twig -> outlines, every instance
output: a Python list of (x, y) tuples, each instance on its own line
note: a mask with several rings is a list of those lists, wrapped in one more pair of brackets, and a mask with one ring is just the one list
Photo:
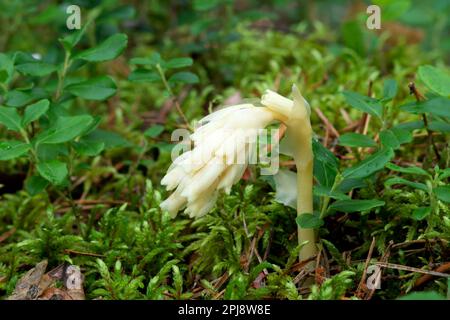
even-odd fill
[[(430, 279), (434, 276), (438, 276), (450, 278), (450, 274), (447, 274), (442, 272), (425, 270), (413, 267), (406, 266), (397, 264), (381, 262), (376, 262), (375, 264), (381, 267), (394, 269), (413, 272), (420, 273), (427, 275)], [(437, 269), (442, 268), (442, 270), (450, 270), (450, 263), (447, 263)], [(416, 286), (418, 285), (416, 280)]]
[(365, 263), (363, 274), (361, 278), (360, 282), (356, 291), (356, 296), (360, 296), (364, 284), (366, 280), (367, 271), (373, 252), (376, 242), (376, 238), (374, 237), (373, 237), (369, 250)]
[(104, 257), (104, 255), (100, 254), (92, 253), (88, 252), (84, 252), (68, 249), (63, 250), (67, 253), (72, 254), (87, 256), (100, 257)]
[[(424, 114), (423, 112), (422, 117), (426, 131), (428, 136), (429, 142), (432, 145), (433, 149), (438, 161), (440, 161), (441, 157), (438, 150), (433, 138), (432, 132), (429, 128), (428, 121), (428, 119), (425, 113)], [(417, 102), (418, 102), (422, 101), (427, 99), (419, 92), (414, 83), (415, 82), (410, 82), (408, 85), (410, 91), (411, 92), (409, 93), (414, 95)]]
[(336, 137), (338, 138), (340, 135), (339, 133), (331, 123), (328, 119), (322, 112), (319, 107), (315, 107), (314, 110), (325, 125), (328, 130)]
[[(380, 262), (383, 263), (387, 263), (388, 260), (390, 255), (390, 251), (394, 243), (392, 242), (394, 241), (390, 241), (383, 256), (381, 257)], [(370, 300), (375, 292), (376, 288), (371, 289), (371, 290), (366, 298), (366, 300)], [(374, 274), (375, 278), (377, 278), (382, 271), (381, 269), (377, 270), (376, 270)]]
[(14, 226), (12, 229), (6, 232), (1, 235), (0, 236), (0, 243), (6, 240), (16, 232), (16, 228)]
[[(416, 287), (422, 286), (424, 284), (429, 281), (435, 276), (450, 277), (450, 275), (443, 272), (446, 272), (450, 270), (450, 262), (447, 262), (438, 267), (435, 271), (431, 271), (423, 272), (421, 273), (426, 273), (425, 275), (417, 279), (414, 285)], [(423, 270), (421, 271), (425, 271), (427, 270)]]

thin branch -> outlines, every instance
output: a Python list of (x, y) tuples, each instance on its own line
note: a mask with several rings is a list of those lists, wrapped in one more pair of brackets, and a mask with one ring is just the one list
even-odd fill
[[(441, 157), (438, 150), (433, 138), (432, 132), (429, 128), (428, 121), (427, 117), (425, 113), (423, 113), (422, 116), (425, 128), (427, 132), (429, 143), (432, 145), (433, 149), (438, 161), (440, 161)], [(414, 83), (415, 82), (410, 82), (408, 85), (410, 91), (411, 92), (409, 93), (414, 95), (417, 102), (423, 101), (427, 99), (419, 92)]]

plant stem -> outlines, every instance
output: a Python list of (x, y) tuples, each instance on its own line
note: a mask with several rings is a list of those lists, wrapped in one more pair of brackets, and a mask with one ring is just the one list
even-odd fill
[(58, 81), (57, 90), (55, 96), (55, 101), (56, 101), (60, 98), (63, 88), (64, 80), (68, 69), (70, 65), (70, 53), (69, 51), (65, 51), (65, 57), (62, 71), (58, 74)]
[[(312, 139), (312, 130), (309, 118), (306, 114), (306, 109), (302, 117), (295, 117), (291, 120), (287, 122), (287, 130), (286, 134), (291, 140), (291, 147), (293, 151), (293, 155), (297, 170), (297, 190), (298, 194), (297, 201), (297, 216), (308, 213), (313, 214), (313, 162)], [(317, 255), (316, 238), (315, 229), (306, 229), (298, 226), (298, 239), (299, 243), (308, 242), (301, 249), (299, 253), (299, 258), (301, 262)], [(307, 264), (307, 269), (312, 269), (315, 262)]]
[(158, 65), (157, 63), (156, 68), (161, 78), (164, 85), (170, 96), (173, 100), (178, 113), (179, 113), (186, 125), (189, 129), (192, 129), (189, 124), (189, 122), (187, 118), (182, 110), (178, 100), (176, 96), (174, 94), (166, 78), (165, 74), (163, 70), (159, 64)]
[[(438, 161), (440, 161), (441, 157), (437, 147), (433, 138), (432, 132), (429, 128), (427, 116), (423, 112), (422, 117), (424, 124), (428, 137), (429, 142), (432, 146), (434, 152)], [(415, 82), (410, 82), (408, 85), (410, 92), (410, 94), (414, 94), (415, 97), (417, 102), (419, 102), (427, 99), (418, 91), (418, 90), (415, 86)]]

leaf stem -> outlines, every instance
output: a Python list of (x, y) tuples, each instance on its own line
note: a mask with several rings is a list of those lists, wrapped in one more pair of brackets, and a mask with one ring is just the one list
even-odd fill
[(177, 97), (174, 94), (168, 82), (164, 72), (160, 65), (161, 64), (156, 64), (156, 68), (161, 78), (165, 88), (168, 92), (170, 96), (173, 100), (178, 113), (179, 113), (188, 128), (192, 130), (192, 129), (187, 118), (182, 110)]
[[(439, 162), (441, 158), (440, 154), (433, 138), (432, 132), (429, 128), (428, 119), (425, 113), (422, 114), (422, 119), (424, 123), (424, 126), (426, 130), (428, 137), (429, 143), (432, 145), (433, 149), (438, 161)], [(414, 82), (410, 82), (408, 85), (410, 92), (410, 94), (414, 94), (415, 97), (417, 102), (423, 101), (427, 99), (420, 93), (416, 87)]]
[(70, 55), (71, 55), (70, 51), (67, 51), (66, 49), (65, 54), (64, 63), (61, 72), (58, 73), (58, 82), (57, 89), (55, 95), (55, 99), (53, 100), (57, 101), (60, 97), (62, 93), (64, 82), (67, 71), (70, 66)]

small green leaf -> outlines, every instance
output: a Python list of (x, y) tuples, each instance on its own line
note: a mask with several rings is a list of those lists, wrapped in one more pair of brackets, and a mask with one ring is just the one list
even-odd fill
[(105, 147), (105, 143), (103, 142), (91, 141), (81, 140), (83, 141), (75, 142), (73, 145), (75, 150), (79, 155), (86, 156), (95, 156), (99, 154), (103, 151)]
[(40, 175), (44, 178), (50, 182), (55, 185), (59, 185), (63, 183), (68, 174), (68, 170), (66, 164), (60, 161), (56, 160), (51, 160), (46, 162), (39, 162), (37, 165), (37, 169)]
[(428, 192), (428, 189), (426, 185), (422, 183), (417, 182), (413, 182), (399, 177), (394, 177), (385, 181), (385, 186), (391, 186), (396, 184), (405, 185), (409, 186), (410, 187)]
[(69, 35), (63, 38), (59, 39), (65, 50), (69, 52), (76, 46), (81, 39), (85, 33), (87, 28), (87, 24), (84, 24), (82, 28), (78, 30), (74, 31)]
[(400, 145), (402, 144), (409, 143), (413, 140), (413, 136), (411, 132), (405, 129), (395, 127), (390, 130), (395, 136), (397, 140)]
[(433, 190), (434, 193), (437, 197), (440, 200), (447, 203), (450, 203), (450, 185), (445, 185), (447, 186), (442, 186), (438, 187)]
[(19, 141), (14, 140), (11, 140), (7, 141), (1, 141), (0, 144), (0, 160), (5, 161), (5, 160), (9, 160), (20, 157), (21, 156), (28, 152), (29, 148), (30, 150), (30, 145), (26, 143)]
[(69, 154), (69, 150), (68, 147), (65, 143), (62, 143), (58, 144), (41, 144), (36, 146), (36, 154), (39, 161), (46, 161), (55, 159), (60, 156), (65, 156), (66, 158)]
[(420, 207), (418, 208), (417, 208), (413, 211), (412, 216), (415, 220), (419, 221), (422, 220), (428, 216), (431, 212), (431, 208), (429, 207)]
[(324, 223), (324, 221), (317, 216), (313, 214), (307, 213), (303, 213), (296, 218), (296, 222), (301, 228), (310, 229), (316, 229), (321, 227)]
[(190, 66), (193, 64), (193, 60), (190, 58), (175, 58), (170, 60), (163, 65), (165, 68), (170, 69), (181, 68)]
[(450, 95), (450, 74), (444, 70), (435, 67), (430, 65), (427, 65), (419, 67), (418, 74), (419, 79), (430, 89), (435, 92), (442, 96), (446, 96)]
[(12, 91), (8, 91), (5, 97), (6, 101), (6, 105), (10, 106), (11, 107), (21, 107), (29, 103), (34, 100), (34, 99), (33, 95), (29, 92), (25, 91), (14, 90), (10, 90)]
[(161, 77), (160, 76), (157, 72), (144, 69), (137, 69), (130, 73), (128, 80), (129, 80), (133, 82), (157, 82), (161, 81)]
[(129, 147), (133, 145), (120, 135), (114, 132), (107, 131), (100, 129), (96, 129), (84, 137), (83, 138), (84, 141), (90, 141), (103, 142), (105, 145), (105, 149), (122, 148)]
[(420, 292), (413, 292), (399, 298), (397, 299), (400, 300), (446, 300), (446, 298), (438, 293), (439, 292), (431, 291), (424, 291)]
[(344, 91), (343, 93), (348, 104), (357, 109), (361, 111), (365, 112), (381, 119), (383, 110), (382, 106), (378, 100), (365, 96), (359, 94), (359, 93), (348, 91)]
[(382, 149), (368, 157), (353, 167), (348, 168), (344, 170), (343, 175), (344, 178), (364, 178), (369, 176), (378, 171), (383, 169), (386, 163), (390, 161), (394, 156), (394, 151), (390, 148)]
[(198, 11), (205, 11), (210, 10), (218, 6), (221, 2), (221, 0), (194, 0), (193, 5), (194, 9)]
[(107, 99), (112, 96), (116, 93), (116, 85), (112, 79), (108, 76), (102, 76), (94, 78), (85, 81), (69, 85), (65, 89), (70, 93), (74, 95), (85, 99), (92, 100), (103, 100)]
[(123, 52), (127, 45), (128, 39), (127, 35), (122, 33), (118, 33), (111, 36), (97, 46), (84, 51), (75, 56), (74, 55), (74, 59), (80, 59), (92, 62), (108, 61), (116, 58)]
[(423, 101), (410, 103), (404, 105), (400, 107), (401, 110), (415, 114), (426, 113), (430, 113), (434, 115), (439, 116), (445, 117), (450, 119), (450, 99), (443, 97), (439, 97)]
[(386, 165), (386, 169), (387, 168), (394, 171), (410, 174), (421, 175), (425, 176), (429, 176), (428, 172), (423, 169), (419, 167), (410, 166), (408, 167), (401, 167), (392, 163), (387, 163)]
[(44, 99), (26, 107), (22, 121), (22, 126), (24, 127), (28, 126), (31, 122), (38, 120), (42, 115), (46, 113), (49, 107), (50, 102), (46, 99)]
[(160, 125), (155, 125), (147, 129), (144, 133), (144, 135), (151, 138), (155, 138), (161, 134), (164, 130), (165, 129), (164, 126)]
[(389, 148), (396, 149), (400, 148), (400, 143), (397, 138), (395, 134), (390, 130), (388, 129), (384, 129), (386, 130), (382, 130), (379, 135), (380, 139), (382, 145)]
[(375, 200), (339, 200), (335, 202), (328, 208), (338, 211), (345, 212), (358, 212), (367, 211), (373, 208), (378, 207), (385, 205), (385, 201)]
[(386, 79), (388, 80), (384, 81), (383, 95), (383, 101), (386, 101), (391, 100), (396, 96), (398, 88), (397, 83), (394, 79)]
[(445, 133), (450, 133), (450, 124), (446, 122), (435, 120), (430, 123), (429, 124), (428, 126), (430, 130)]
[(143, 65), (155, 66), (158, 64), (162, 65), (165, 63), (163, 59), (161, 57), (159, 53), (155, 52), (150, 57), (146, 58), (139, 57), (133, 58), (130, 60), (130, 64)]
[(321, 185), (316, 185), (315, 187), (314, 185), (313, 193), (315, 196), (328, 197), (333, 199), (342, 200), (350, 199), (350, 197), (344, 193), (335, 190), (331, 192), (331, 188), (326, 187)]
[(66, 142), (72, 140), (76, 137), (80, 135), (90, 126), (93, 121), (93, 117), (89, 115), (79, 115), (81, 116), (65, 117), (59, 117), (56, 122), (55, 125), (49, 128), (40, 134), (35, 138), (35, 144), (57, 144)]
[(39, 176), (32, 176), (26, 180), (25, 183), (25, 190), (32, 196), (33, 196), (43, 191), (48, 186), (49, 182), (45, 179)]
[(14, 64), (13, 59), (12, 59), (7, 55), (3, 53), (0, 53), (0, 83), (3, 83), (8, 84), (12, 79), (12, 78), (14, 71)]
[(339, 137), (339, 145), (353, 147), (373, 147), (377, 145), (375, 141), (374, 141), (369, 137), (365, 135), (356, 133), (346, 133)]
[(17, 65), (16, 66), (16, 70), (25, 75), (40, 77), (46, 76), (56, 71), (58, 69), (55, 65), (43, 62), (37, 61), (35, 62), (25, 63)]
[(334, 183), (338, 171), (339, 165), (339, 161), (331, 151), (326, 148), (317, 140), (313, 139), (312, 143), (312, 147), (314, 155), (314, 177), (319, 181), (320, 185), (327, 187), (331, 187)]
[(4, 107), (0, 106), (0, 124), (4, 125), (7, 129), (18, 132), (22, 130), (23, 129), (21, 123), (22, 119), (21, 117), (15, 108)]
[(179, 72), (174, 74), (168, 79), (169, 83), (179, 83), (194, 84), (199, 82), (199, 80), (198, 76), (191, 72)]

